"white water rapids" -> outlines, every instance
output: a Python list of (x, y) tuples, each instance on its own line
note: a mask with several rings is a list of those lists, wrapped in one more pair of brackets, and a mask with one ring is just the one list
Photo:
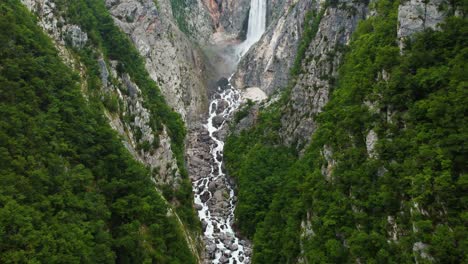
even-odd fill
[[(218, 98), (213, 100), (210, 105), (208, 122), (205, 126), (213, 143), (210, 152), (214, 161), (211, 165), (211, 172), (209, 176), (200, 179), (194, 182), (195, 199), (195, 203), (203, 207), (198, 211), (199, 217), (206, 224), (206, 228), (204, 234), (205, 238), (214, 242), (212, 245), (216, 245), (215, 256), (211, 263), (249, 263), (249, 252), (245, 252), (244, 244), (237, 238), (232, 226), (234, 218), (235, 200), (235, 196), (234, 191), (225, 174), (222, 167), (223, 157), (224, 142), (217, 138), (217, 133), (223, 126), (226, 121), (241, 103), (240, 92), (230, 87), (225, 90), (218, 93)], [(213, 193), (209, 189), (210, 182), (215, 182), (220, 180), (224, 182), (229, 194), (229, 214), (226, 218), (221, 215), (212, 215), (207, 202), (213, 197)], [(222, 116), (224, 119), (223, 124), (217, 128), (213, 123), (213, 119), (217, 116)], [(227, 102), (227, 105), (222, 113), (218, 115), (217, 110), (220, 102)], [(205, 202), (203, 202), (202, 196), (207, 194), (210, 198)]]
[[(221, 130), (224, 129), (225, 124), (242, 102), (240, 91), (234, 88), (230, 83), (224, 88), (219, 87), (209, 106), (209, 115), (205, 129), (209, 132), (210, 141), (211, 169), (210, 175), (201, 175), (198, 179), (193, 182), (193, 188), (198, 215), (204, 226), (204, 235), (205, 241), (209, 255), (206, 260), (206, 263), (228, 263), (232, 264), (243, 263), (250, 263), (251, 249), (249, 243), (238, 238), (232, 226), (234, 219), (234, 213), (236, 202), (235, 192), (227, 176), (223, 170), (223, 155), (224, 143), (219, 136)], [(245, 55), (251, 46), (259, 40), (265, 31), (266, 25), (266, 0), (251, 0), (247, 37), (245, 41), (238, 45), (235, 49), (239, 60)], [(221, 181), (225, 184), (229, 197), (225, 197), (228, 210), (227, 214), (217, 213), (216, 208), (211, 208), (210, 200), (213, 199), (217, 200), (216, 192), (209, 188)], [(222, 118), (221, 122), (218, 118)]]

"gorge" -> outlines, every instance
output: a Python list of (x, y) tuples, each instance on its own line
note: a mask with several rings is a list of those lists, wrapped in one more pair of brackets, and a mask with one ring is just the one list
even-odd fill
[(467, 263), (467, 194), (467, 100), (468, 22), (466, 1), (429, 0), (1, 0), (0, 13), (0, 263), (280, 263)]
[[(209, 175), (200, 175), (197, 169), (198, 174), (192, 177), (195, 200), (195, 207), (202, 222), (206, 252), (205, 258), (207, 263), (250, 263), (251, 251), (251, 245), (249, 241), (238, 238), (233, 226), (236, 201), (234, 181), (226, 175), (223, 160), (224, 141), (229, 120), (242, 102), (241, 92), (231, 85), (230, 80), (225, 78), (220, 80), (209, 107), (207, 124), (203, 127), (208, 133), (209, 139), (206, 143), (210, 144), (209, 148), (211, 156)], [(266, 0), (251, 0), (246, 39), (241, 43), (233, 47), (234, 52), (232, 61), (240, 60), (250, 47), (260, 39), (265, 30), (266, 22)]]

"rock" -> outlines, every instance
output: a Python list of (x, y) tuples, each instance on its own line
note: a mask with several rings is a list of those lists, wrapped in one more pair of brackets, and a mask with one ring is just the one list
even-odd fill
[(378, 140), (378, 137), (375, 131), (374, 130), (370, 130), (367, 135), (366, 138), (366, 147), (368, 154), (369, 157), (374, 158), (377, 156), (374, 149), (375, 149), (375, 145)]
[(419, 255), (422, 259), (428, 260), (430, 262), (434, 262), (434, 258), (429, 254), (429, 245), (426, 244), (420, 241), (413, 244), (413, 251), (414, 253)]
[(216, 190), (217, 186), (216, 182), (212, 181), (213, 182), (210, 182), (208, 186), (208, 190), (211, 192), (214, 192)]
[(404, 49), (404, 40), (408, 37), (427, 28), (437, 29), (437, 25), (445, 19), (445, 11), (439, 8), (444, 1), (445, 0), (433, 0), (429, 1), (421, 0), (411, 0), (402, 2), (398, 9), (398, 30), (397, 35), (398, 37), (400, 50)]
[(208, 200), (210, 199), (210, 193), (208, 192), (204, 192), (200, 197), (201, 201), (204, 203)]
[(224, 121), (224, 117), (220, 116), (222, 115), (218, 115), (216, 116), (212, 119), (213, 125), (216, 129), (217, 128), (221, 127)]
[(74, 48), (80, 49), (84, 47), (86, 45), (88, 38), (87, 34), (81, 30), (81, 28), (77, 25), (71, 25), (66, 27), (66, 38)]
[[(270, 25), (261, 40), (255, 45), (250, 50), (241, 61), (231, 81), (234, 87), (241, 89), (248, 87), (258, 87), (268, 95), (273, 94), (276, 90), (286, 87), (288, 83), (290, 69), (295, 60), (297, 48), (303, 31), (303, 25), (306, 12), (304, 11), (310, 9), (314, 2), (310, 0), (302, 1), (289, 1), (287, 4), (286, 1), (269, 1), (269, 6), (268, 10), (269, 16), (268, 22)], [(274, 14), (270, 13), (274, 10)]]
[(229, 263), (229, 258), (224, 255), (222, 255), (219, 260), (221, 264), (222, 263)]
[(210, 257), (210, 259), (214, 259), (215, 257), (216, 250), (217, 248), (215, 244), (212, 243), (207, 245), (206, 250), (208, 254)]
[(107, 87), (108, 85), (109, 72), (108, 72), (106, 63), (103, 58), (100, 58), (98, 61), (99, 68), (100, 70), (100, 74), (101, 80), (103, 87)]
[(117, 26), (128, 35), (141, 55), (145, 60), (145, 65), (150, 77), (160, 85), (161, 91), (169, 105), (176, 111), (180, 113), (183, 119), (190, 127), (198, 122), (207, 109), (208, 93), (206, 84), (210, 70), (202, 50), (199, 45), (194, 45), (191, 37), (196, 38), (195, 42), (199, 41), (203, 43), (207, 41), (212, 31), (210, 18), (204, 7), (200, 2), (202, 0), (191, 1), (186, 9), (187, 15), (191, 18), (186, 21), (193, 31), (190, 37), (179, 29), (169, 0), (158, 0), (156, 5), (154, 0), (107, 0), (106, 5)]
[(203, 209), (203, 206), (199, 204), (195, 204), (194, 206), (197, 211), (198, 209), (198, 211)]
[[(248, 109), (248, 114), (244, 117), (235, 125), (234, 132), (238, 136), (242, 131), (247, 129), (253, 126), (257, 120), (259, 107), (258, 104), (256, 104), (249, 108)], [(240, 108), (241, 109), (246, 106), (245, 105)]]
[(122, 76), (122, 78), (127, 89), (128, 94), (132, 97), (134, 97), (138, 94), (139, 88), (138, 90), (137, 85), (130, 80), (130, 76), (126, 73)]
[(106, 0), (106, 8), (109, 8), (116, 5), (120, 3), (120, 0)]
[(239, 247), (237, 244), (232, 243), (228, 248), (232, 251), (237, 251)]
[(203, 0), (210, 14), (213, 21), (214, 27), (217, 32), (224, 32), (224, 34), (237, 36), (238, 35), (246, 35), (243, 31), (247, 21), (250, 4), (250, 0)]
[[(342, 51), (336, 49), (337, 46), (347, 45), (360, 20), (366, 16), (367, 12), (367, 5), (360, 2), (344, 1), (339, 3), (341, 7), (328, 6), (319, 24), (317, 33), (305, 52), (302, 69), (303, 73), (299, 74), (295, 85), (291, 88), (290, 100), (281, 119), (281, 129), (280, 133), (284, 144), (294, 146), (300, 151), (310, 143), (311, 135), (315, 132), (317, 125), (314, 116), (322, 111), (323, 108), (329, 100), (329, 94), (332, 84), (328, 79), (337, 77), (339, 66), (343, 58)], [(322, 55), (331, 53), (335, 54), (331, 59), (327, 56)]]
[(222, 155), (219, 153), (217, 153), (216, 156), (216, 160), (219, 162), (221, 162), (223, 159)]
[(218, 100), (218, 104), (217, 107), (216, 112), (218, 115), (224, 112), (227, 107), (229, 107), (229, 103), (225, 100), (220, 100), (219, 102)]
[(219, 190), (216, 190), (213, 196), (216, 201), (222, 201), (223, 199), (223, 194), (226, 192), (222, 189), (217, 189)]
[(265, 92), (260, 89), (261, 88), (255, 87), (249, 87), (251, 88), (246, 88), (242, 93), (242, 98), (245, 100), (250, 100), (256, 102), (260, 102), (265, 100), (268, 98)]
[(230, 84), (227, 78), (224, 77), (222, 78), (221, 79), (217, 81), (216, 85), (219, 90), (224, 90), (228, 88), (229, 88)]
[(202, 231), (205, 232), (208, 225), (208, 223), (204, 220), (201, 221), (202, 227)]

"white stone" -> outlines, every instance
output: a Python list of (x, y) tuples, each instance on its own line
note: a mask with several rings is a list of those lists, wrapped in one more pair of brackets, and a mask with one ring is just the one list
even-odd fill
[(260, 102), (266, 100), (268, 97), (264, 91), (257, 87), (251, 87), (242, 91), (242, 98), (245, 100), (251, 100), (255, 102)]

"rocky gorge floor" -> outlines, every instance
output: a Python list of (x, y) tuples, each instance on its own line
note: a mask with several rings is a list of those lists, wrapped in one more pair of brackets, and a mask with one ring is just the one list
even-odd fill
[(225, 80), (224, 85), (220, 85), (211, 102), (207, 122), (198, 126), (190, 131), (187, 151), (189, 174), (193, 183), (193, 188), (195, 199), (195, 206), (201, 219), (206, 247), (205, 256), (205, 263), (249, 263), (251, 254), (251, 243), (245, 239), (239, 238), (233, 225), (234, 219), (234, 211), (237, 200), (235, 193), (235, 182), (225, 173), (223, 161), (223, 148), (228, 126), (228, 121), (243, 99), (240, 92), (234, 88)]

